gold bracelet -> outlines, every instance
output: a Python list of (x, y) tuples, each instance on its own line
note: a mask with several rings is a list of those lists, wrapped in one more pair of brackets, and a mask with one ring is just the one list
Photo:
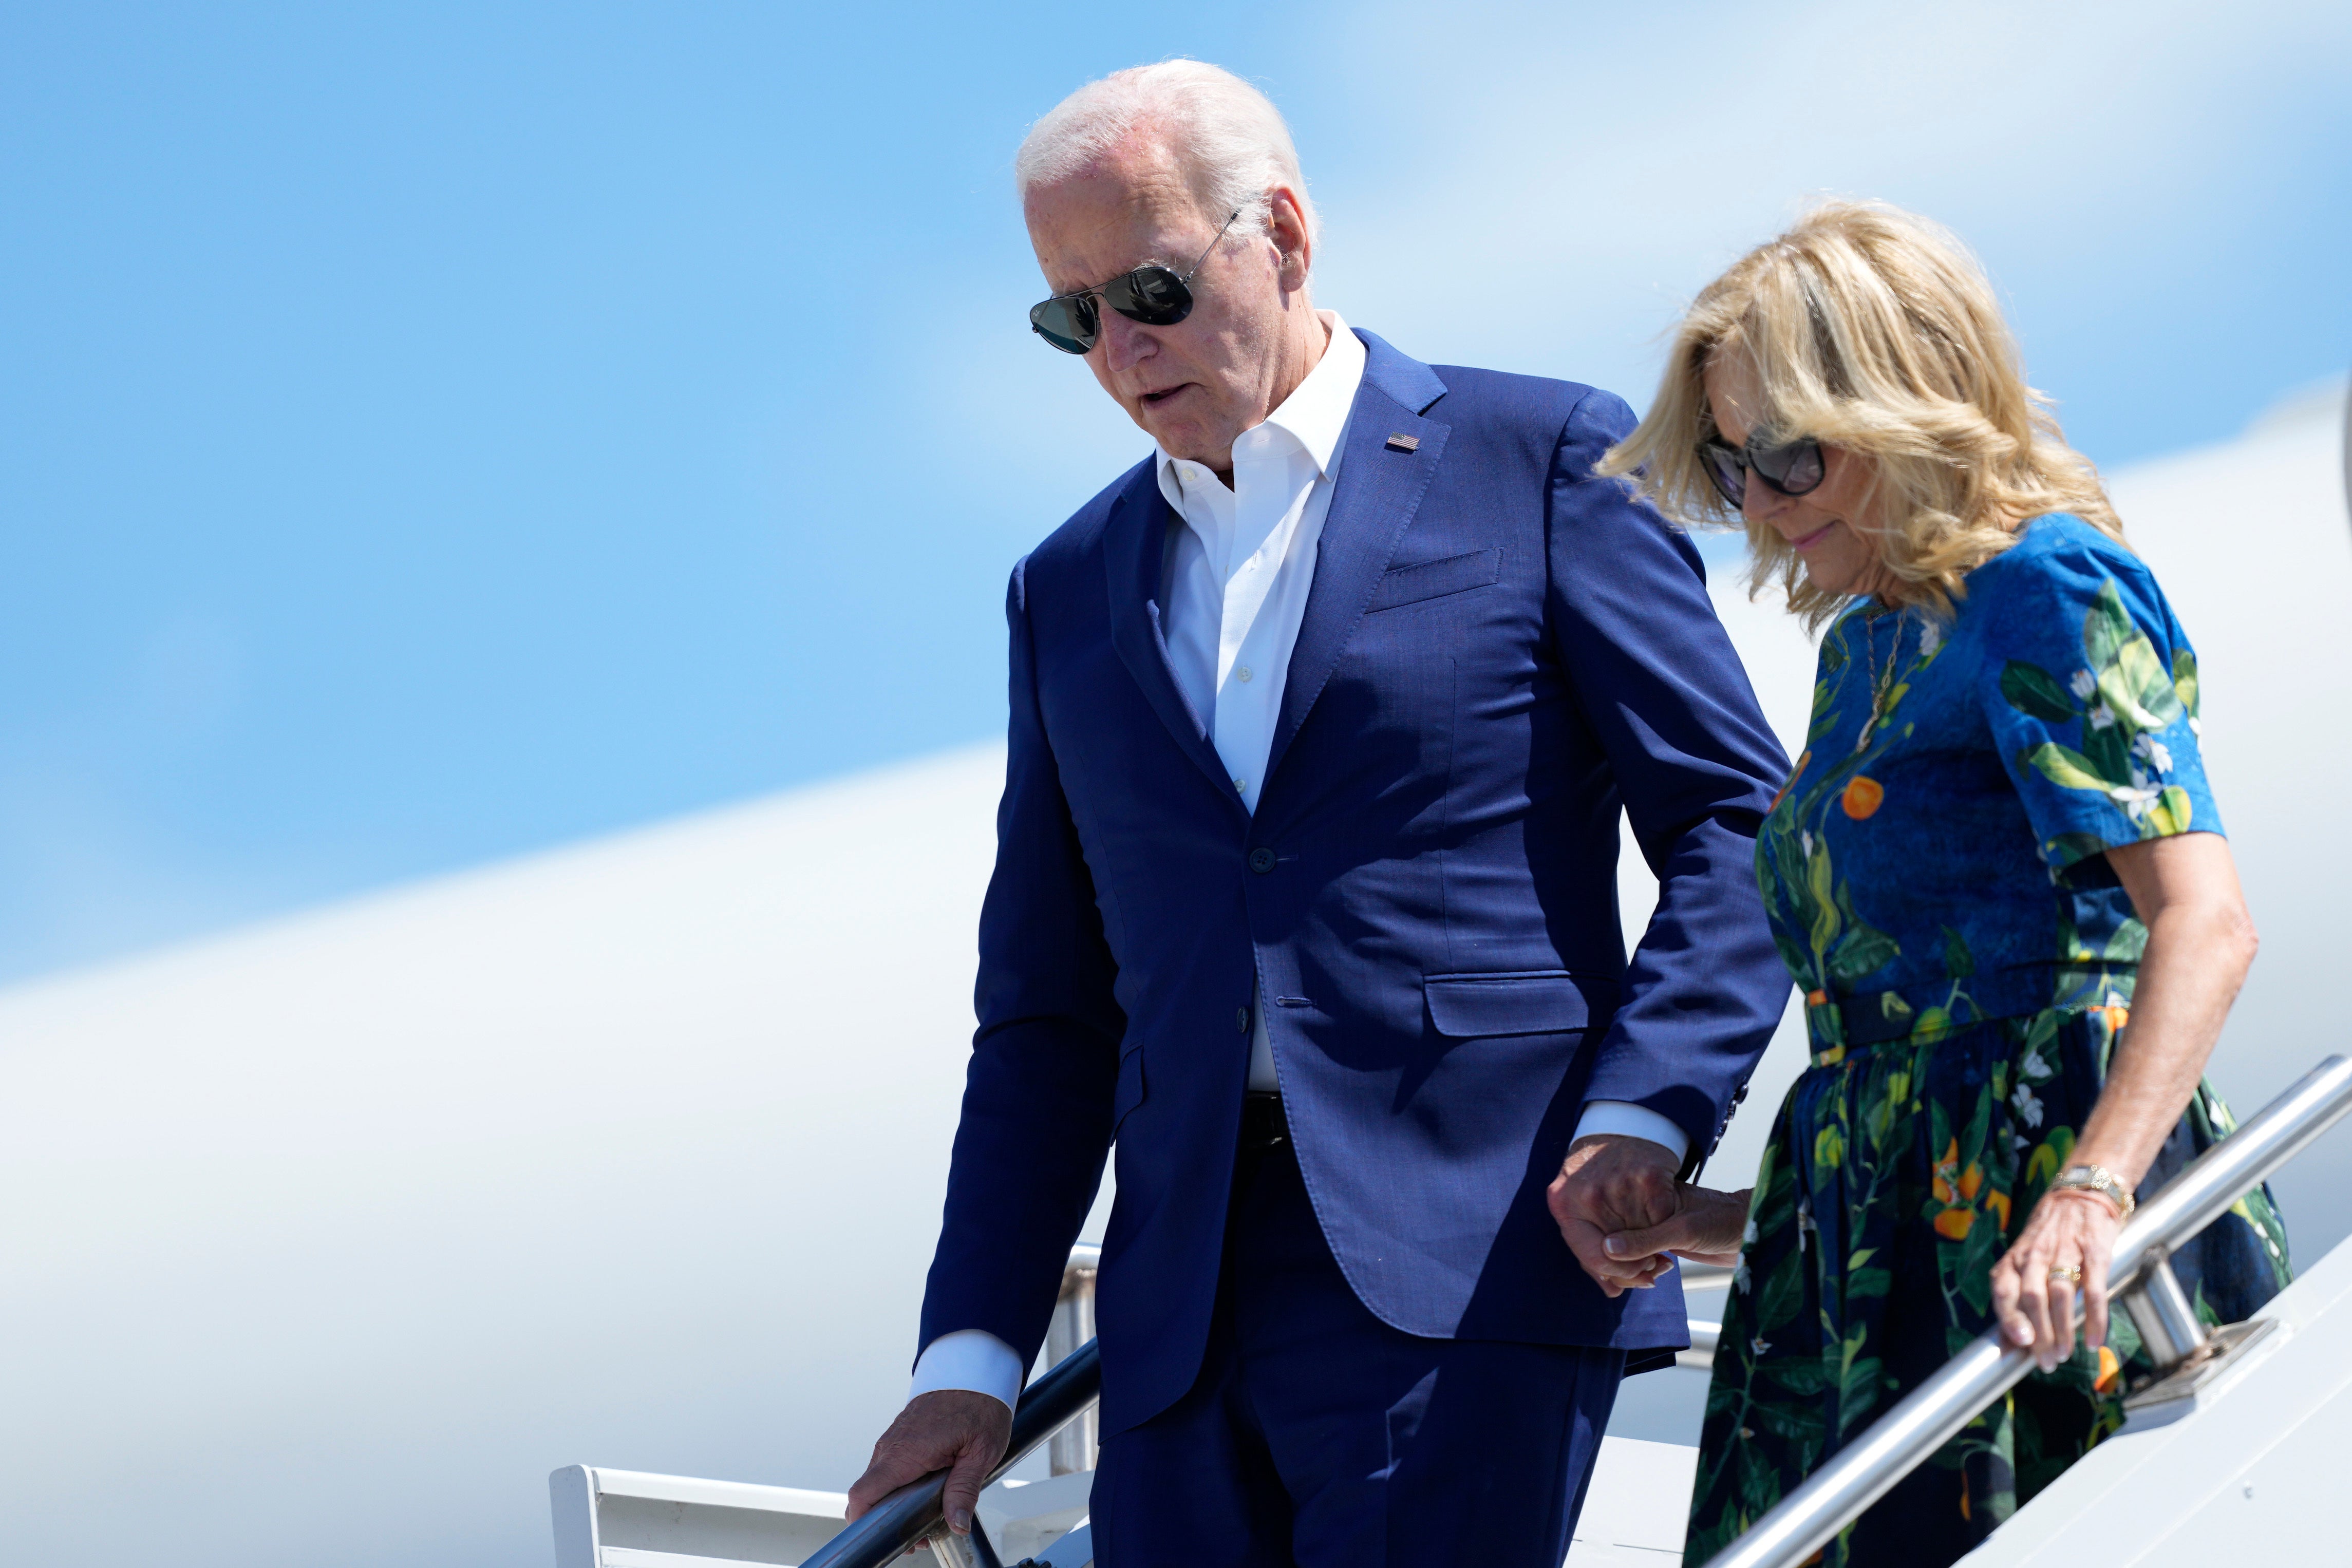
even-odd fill
[(2136, 1199), (2129, 1188), (2103, 1166), (2083, 1165), (2071, 1167), (2053, 1179), (2048, 1191), (2080, 1190), (2095, 1192), (2108, 1198), (2116, 1206), (2120, 1218), (2128, 1218), (2137, 1207)]

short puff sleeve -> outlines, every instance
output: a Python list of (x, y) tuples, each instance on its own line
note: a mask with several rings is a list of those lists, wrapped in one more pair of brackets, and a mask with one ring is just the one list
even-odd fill
[(2020, 548), (1980, 569), (1969, 592), (1985, 591), (1985, 659), (1980, 696), (1992, 735), (2053, 875), (2112, 848), (2194, 831), (2222, 832), (2220, 815), (2208, 786), (2199, 745), (2197, 656), (2153, 578), (2137, 559), (2070, 517), (2072, 539), (2055, 549)]

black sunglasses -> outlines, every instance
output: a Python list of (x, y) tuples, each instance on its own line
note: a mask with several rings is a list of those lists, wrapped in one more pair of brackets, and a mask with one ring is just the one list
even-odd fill
[(1790, 497), (1802, 496), (1817, 488), (1824, 479), (1824, 465), (1821, 442), (1809, 437), (1781, 444), (1761, 444), (1754, 434), (1744, 446), (1734, 447), (1716, 436), (1700, 443), (1696, 452), (1713, 485), (1736, 511), (1744, 506), (1748, 473), (1752, 472), (1771, 489)]
[(1181, 276), (1161, 264), (1146, 264), (1099, 287), (1055, 297), (1034, 306), (1028, 316), (1034, 331), (1056, 349), (1071, 354), (1086, 354), (1096, 343), (1100, 330), (1097, 298), (1124, 317), (1149, 326), (1161, 327), (1178, 324), (1188, 317), (1195, 302), (1188, 283), (1241, 213), (1235, 210), (1192, 267)]

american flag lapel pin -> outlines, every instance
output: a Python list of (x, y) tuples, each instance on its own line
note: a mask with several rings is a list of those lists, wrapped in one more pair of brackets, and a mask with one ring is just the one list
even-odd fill
[(1420, 444), (1419, 437), (1402, 434), (1392, 434), (1388, 436), (1384, 444), (1388, 450), (1409, 454), (1415, 452)]

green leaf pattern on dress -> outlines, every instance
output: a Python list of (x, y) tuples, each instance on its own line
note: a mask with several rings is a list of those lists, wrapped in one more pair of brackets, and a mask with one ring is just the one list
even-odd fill
[[(2194, 653), (2183, 646), (2167, 669), (2147, 636), (2125, 611), (2116, 583), (2109, 580), (2084, 617), (2083, 645), (2088, 662), (2063, 685), (2048, 671), (2023, 661), (2008, 660), (2000, 680), (2000, 693), (2021, 712), (2051, 723), (2082, 722), (2082, 750), (2047, 740), (2022, 752), (2021, 762), (2061, 788), (2098, 794), (2119, 804), (2145, 840), (2189, 831), (2195, 825), (2193, 803), (2186, 789), (2164, 781), (2172, 763), (2161, 734), (2185, 716), (2193, 730), (2197, 723), (2198, 683)], [(2053, 840), (2047, 849), (2078, 850)]]
[[(1758, 872), (1777, 946), (1806, 997), (1815, 1061), (1780, 1106), (1755, 1184), (1743, 1260), (1728, 1301), (1707, 1404), (1685, 1563), (1703, 1563), (1990, 1323), (1990, 1270), (2072, 1152), (2127, 1015), (2145, 934), (2103, 855), (2113, 845), (2219, 825), (2198, 758), (2196, 658), (2143, 566), (2075, 518), (2043, 517), (1970, 580), (1949, 622), (1862, 607), (1841, 618), (1823, 640), (1805, 750), (1758, 835)], [(2116, 1314), (2109, 1364), (2086, 1350), (1990, 1407), (1824, 1552), (1832, 1567), (1953, 1563), (2120, 1423), (2123, 1381), (2146, 1362), (2127, 1319)], [(2247, 1316), (2290, 1278), (2285, 1236), (2267, 1192), (2256, 1191), (2174, 1260), (2208, 1322)], [(2146, 1183), (2150, 1189), (2229, 1130), (2227, 1107), (2202, 1084)]]

